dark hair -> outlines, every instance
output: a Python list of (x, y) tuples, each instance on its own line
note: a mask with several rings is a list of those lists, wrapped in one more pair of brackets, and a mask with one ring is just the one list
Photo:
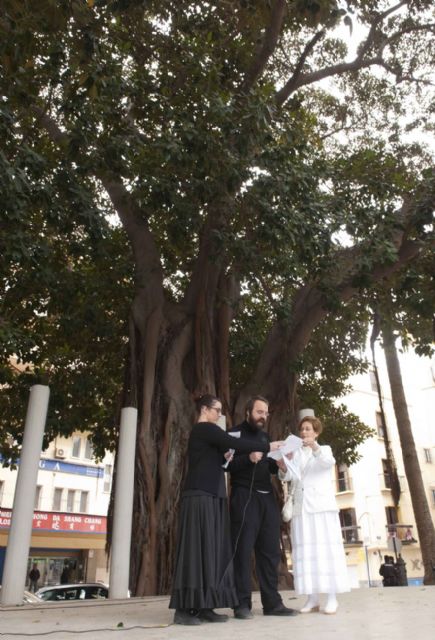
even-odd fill
[(323, 430), (323, 425), (319, 418), (312, 416), (304, 416), (300, 421), (298, 427), (298, 432), (304, 422), (308, 422), (312, 425), (313, 429), (317, 435), (321, 434)]
[(252, 411), (254, 407), (256, 401), (260, 401), (266, 403), (268, 407), (269, 405), (269, 401), (264, 397), (260, 395), (258, 395), (251, 397), (247, 402), (245, 408), (246, 413), (251, 414)]
[(196, 405), (198, 413), (200, 413), (203, 407), (205, 407), (209, 409), (213, 408), (216, 403), (216, 402), (220, 402), (219, 398), (211, 394), (205, 394), (202, 396), (197, 400), (196, 401)]

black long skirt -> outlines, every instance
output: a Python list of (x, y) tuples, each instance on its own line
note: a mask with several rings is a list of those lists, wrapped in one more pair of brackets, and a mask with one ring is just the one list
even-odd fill
[(234, 579), (228, 507), (226, 498), (220, 498), (202, 493), (198, 495), (185, 495), (182, 499), (175, 570), (169, 609), (199, 609), (236, 607), (238, 602)]

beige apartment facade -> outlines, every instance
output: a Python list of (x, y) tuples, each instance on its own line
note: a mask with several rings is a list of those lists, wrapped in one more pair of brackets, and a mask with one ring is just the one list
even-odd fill
[[(377, 359), (387, 431), (398, 473), (401, 491), (398, 506), (395, 505), (387, 464), (386, 440), (380, 413), (380, 405), (373, 372), (353, 377), (351, 381), (352, 390), (344, 399), (344, 404), (365, 423), (375, 430), (376, 436), (369, 439), (359, 447), (360, 460), (348, 468), (342, 465), (336, 468), (337, 496), (349, 571), (353, 586), (376, 586), (382, 583), (379, 568), (384, 555), (401, 556), (406, 564), (409, 585), (421, 585), (423, 570), (419, 537), (416, 527), (409, 488), (405, 475), (403, 459), (383, 352), (377, 348)], [(428, 504), (435, 523), (435, 363), (428, 358), (420, 358), (412, 352), (400, 354), (403, 381), (413, 433)]]
[[(113, 464), (113, 455), (108, 453), (100, 463), (95, 463), (90, 442), (85, 434), (77, 432), (70, 438), (57, 437), (41, 455), (37, 481), (30, 552), (28, 558), (28, 566), (37, 565), (41, 575), (39, 586), (59, 583), (62, 573), (66, 567), (69, 581), (98, 581), (107, 582), (108, 574), (106, 553), (107, 513), (110, 496)], [(6, 550), (17, 475), (17, 469), (0, 467), (0, 583)]]

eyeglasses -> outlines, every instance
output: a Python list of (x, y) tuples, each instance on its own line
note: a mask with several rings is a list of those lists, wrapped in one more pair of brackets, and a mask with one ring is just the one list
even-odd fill
[(222, 413), (222, 407), (217, 407), (213, 406), (208, 409), (216, 411), (218, 415), (221, 415)]

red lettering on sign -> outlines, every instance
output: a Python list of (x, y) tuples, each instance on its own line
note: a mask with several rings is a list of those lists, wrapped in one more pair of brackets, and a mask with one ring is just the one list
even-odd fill
[[(33, 517), (33, 529), (44, 530), (71, 532), (72, 529), (75, 533), (92, 533), (105, 534), (107, 530), (107, 518), (104, 516), (95, 516), (93, 515), (85, 517), (57, 512), (55, 513), (49, 512), (35, 511)], [(10, 525), (12, 513), (11, 509), (0, 509), (0, 529), (8, 529)]]

